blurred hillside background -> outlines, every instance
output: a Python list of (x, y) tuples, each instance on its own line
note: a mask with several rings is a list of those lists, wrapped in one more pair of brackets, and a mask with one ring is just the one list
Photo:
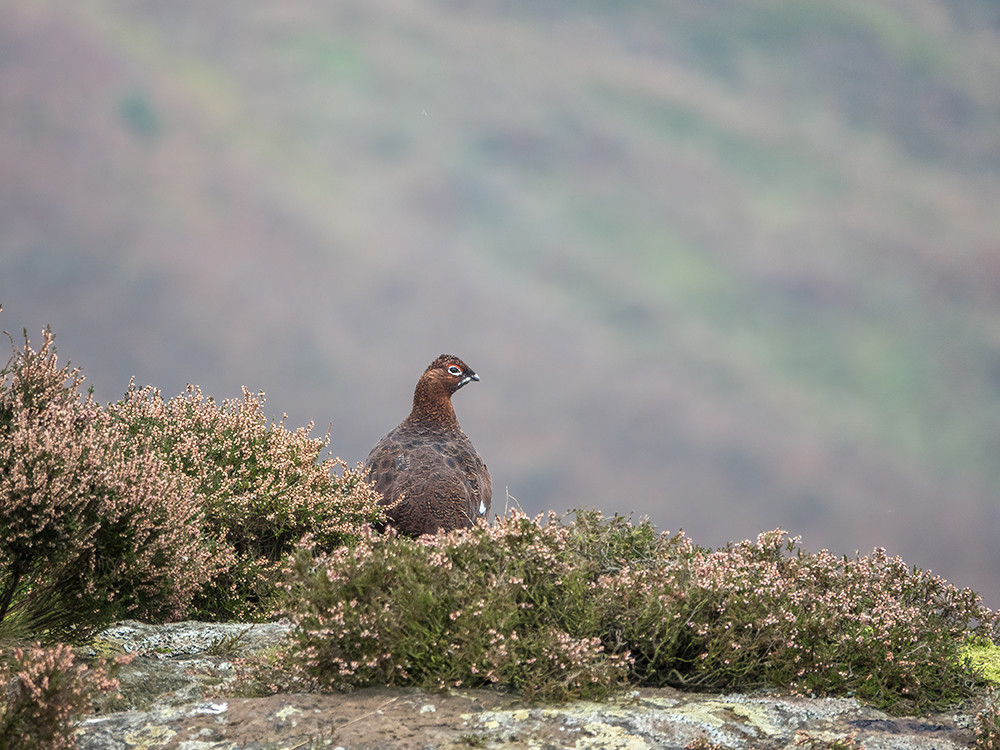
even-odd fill
[(102, 403), (120, 399), (132, 377), (173, 397), (194, 382), (218, 400), (264, 389), (270, 413), (293, 427), (315, 421), (320, 436), (332, 421), (332, 452), (353, 464), (407, 414), (416, 378), (439, 352), (458, 353), (483, 377), (455, 398), (461, 423), (492, 468), (495, 512), (505, 511), (505, 488), (529, 514), (583, 506), (641, 516), (712, 547), (778, 527), (803, 536), (805, 547), (851, 554), (880, 546), (1000, 604), (1000, 166), (1000, 6), (993, 0), (525, 0), (281, 0), (216, 0), (0, 0), (0, 328), (39, 344), (41, 327), (53, 326), (61, 359), (81, 368)]

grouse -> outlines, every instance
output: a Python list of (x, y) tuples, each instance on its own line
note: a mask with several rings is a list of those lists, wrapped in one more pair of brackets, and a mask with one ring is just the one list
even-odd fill
[(480, 377), (460, 359), (451, 355), (441, 355), (430, 364), (419, 379), (414, 392), (412, 411), (402, 423), (379, 441), (366, 458), (364, 470), (368, 478), (382, 495), (389, 523), (398, 533), (413, 536), (471, 526), (479, 518), (486, 518), (489, 512), (492, 494), (491, 478), (487, 467), (459, 425), (451, 400), (453, 394), (471, 381), (479, 381)]

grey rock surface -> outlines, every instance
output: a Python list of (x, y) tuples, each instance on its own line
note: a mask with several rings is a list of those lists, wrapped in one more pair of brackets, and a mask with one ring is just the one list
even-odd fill
[(131, 655), (133, 659), (119, 675), (122, 704), (125, 708), (145, 710), (156, 707), (175, 706), (198, 701), (207, 694), (223, 691), (237, 677), (231, 659), (241, 656), (247, 656), (278, 645), (292, 627), (286, 622), (250, 624), (187, 622), (151, 625), (133, 621), (122, 621), (101, 633), (85, 652), (91, 656)]
[(439, 748), (451, 750), (462, 748), (613, 748), (641, 750), (647, 748), (686, 748), (698, 740), (726, 748), (822, 748), (846, 739), (870, 750), (950, 750), (971, 746), (974, 737), (969, 727), (974, 710), (930, 717), (893, 717), (847, 698), (807, 698), (774, 692), (730, 695), (685, 693), (671, 689), (642, 689), (602, 702), (582, 701), (556, 705), (528, 705), (500, 691), (477, 690), (430, 693), (413, 689), (372, 688), (343, 694), (282, 694), (259, 698), (228, 698), (227, 689), (235, 676), (229, 655), (250, 653), (278, 644), (290, 628), (286, 623), (247, 625), (188, 623), (152, 626), (126, 621), (101, 634), (93, 650), (137, 654), (121, 675), (127, 709), (82, 720), (76, 734), (81, 750), (297, 750), (325, 748)]

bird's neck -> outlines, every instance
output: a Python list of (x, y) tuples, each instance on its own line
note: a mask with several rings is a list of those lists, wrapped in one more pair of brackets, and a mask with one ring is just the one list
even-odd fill
[(437, 389), (427, 388), (423, 382), (419, 382), (414, 394), (413, 408), (406, 422), (413, 424), (434, 427), (444, 430), (459, 430), (458, 420), (451, 401), (450, 395)]

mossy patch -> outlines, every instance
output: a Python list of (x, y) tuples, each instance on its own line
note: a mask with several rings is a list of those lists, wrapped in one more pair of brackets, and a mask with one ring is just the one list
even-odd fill
[(971, 639), (963, 649), (963, 656), (968, 658), (974, 669), (981, 673), (983, 679), (992, 684), (1000, 685), (1000, 646), (986, 639)]
[(88, 658), (103, 658), (108, 659), (127, 653), (122, 644), (103, 637), (98, 635), (77, 648), (77, 653)]

